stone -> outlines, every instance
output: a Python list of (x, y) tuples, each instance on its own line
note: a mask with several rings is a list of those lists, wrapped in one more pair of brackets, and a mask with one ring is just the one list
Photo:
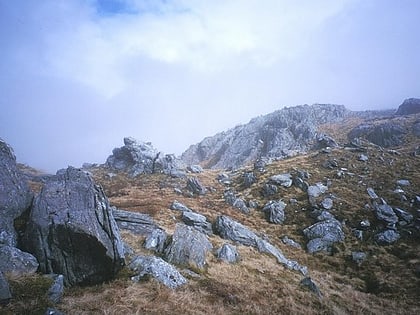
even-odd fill
[(119, 228), (122, 229), (128, 230), (138, 235), (147, 235), (156, 229), (159, 229), (159, 227), (150, 216), (151, 215), (146, 214), (128, 211), (118, 209), (111, 207), (113, 216)]
[(292, 175), (288, 173), (284, 173), (286, 174), (280, 174), (272, 176), (269, 178), (269, 182), (273, 184), (282, 186), (288, 188), (292, 186), (293, 181), (292, 179)]
[(299, 177), (294, 177), (293, 182), (294, 185), (299, 188), (304, 192), (307, 192), (309, 187), (309, 184), (303, 179)]
[(0, 271), (8, 274), (12, 274), (18, 276), (35, 273), (39, 266), (37, 259), (32, 255), (30, 253), (24, 252), (17, 248), (8, 245), (0, 246)]
[(397, 180), (397, 185), (402, 186), (409, 186), (411, 185), (409, 180), (403, 179), (399, 179), (401, 180)]
[(325, 198), (321, 203), (321, 205), (324, 209), (329, 210), (333, 208), (333, 200), (330, 198)]
[(323, 210), (319, 211), (314, 211), (313, 214), (318, 222), (320, 221), (324, 221), (328, 220), (335, 219), (334, 215), (332, 215), (329, 211)]
[(317, 183), (314, 185), (309, 186), (307, 192), (309, 201), (312, 206), (315, 206), (316, 204), (316, 199), (323, 194), (328, 190), (328, 187), (324, 185), (321, 183)]
[(367, 219), (363, 219), (365, 220), (360, 221), (359, 226), (364, 229), (368, 229), (371, 225), (370, 221)]
[(191, 165), (187, 167), (187, 170), (192, 173), (201, 173), (203, 172), (203, 168), (199, 165)]
[(229, 185), (231, 184), (231, 180), (228, 174), (224, 173), (220, 173), (220, 175), (219, 173), (216, 179), (221, 183), (225, 185)]
[(212, 235), (212, 225), (207, 219), (205, 216), (191, 211), (186, 211), (182, 213), (182, 220), (186, 225), (194, 227), (197, 230), (208, 235)]
[(339, 167), (339, 165), (336, 159), (328, 159), (330, 160), (326, 160), (322, 165), (323, 167), (327, 169), (331, 169), (331, 170)]
[(368, 156), (364, 154), (360, 154), (359, 159), (359, 161), (366, 162), (369, 160)]
[(334, 219), (330, 219), (324, 221), (318, 222), (304, 229), (303, 232), (306, 237), (309, 241), (307, 247), (309, 253), (313, 253), (319, 251), (330, 251), (333, 244), (339, 242), (343, 242), (345, 238), (345, 235), (342, 229), (340, 222)]
[(10, 301), (12, 297), (12, 296), (8, 281), (7, 280), (2, 271), (0, 269), (0, 306), (2, 306), (7, 305)]
[(191, 209), (180, 202), (176, 200), (171, 204), (170, 209), (172, 210), (185, 211), (189, 212), (187, 211), (192, 211)]
[(248, 208), (250, 208), (255, 209), (259, 207), (259, 205), (258, 201), (254, 200), (250, 200), (249, 202), (248, 200)]
[(60, 303), (62, 299), (64, 292), (64, 276), (62, 275), (51, 274), (46, 276), (51, 278), (54, 281), (48, 290), (47, 295), (48, 300), (53, 303), (56, 304)]
[(65, 315), (64, 313), (54, 308), (49, 307), (45, 313), (45, 315)]
[(250, 246), (257, 247), (257, 239), (259, 238), (256, 234), (240, 223), (236, 221), (225, 215), (217, 216), (214, 226), (215, 233), (221, 236), (222, 238), (230, 240), (246, 246)]
[(224, 198), (227, 204), (228, 204), (238, 209), (243, 213), (245, 214), (249, 214), (250, 212), (249, 208), (247, 206), (246, 202), (241, 198), (237, 197), (233, 191), (229, 189), (224, 192)]
[(336, 141), (331, 137), (325, 134), (321, 134), (316, 138), (317, 142), (315, 146), (315, 149), (329, 148), (333, 148), (338, 147), (338, 145)]
[(367, 192), (370, 198), (373, 199), (379, 199), (378, 195), (375, 192), (373, 188), (367, 188)]
[(257, 179), (254, 173), (255, 172), (246, 172), (242, 175), (243, 185), (246, 188), (248, 188), (252, 186), (252, 184), (256, 183)]
[(392, 207), (386, 204), (379, 205), (375, 203), (374, 206), (375, 214), (378, 220), (384, 221), (385, 222), (389, 224), (394, 224), (398, 222), (398, 218), (394, 211)]
[(274, 195), (277, 194), (278, 190), (278, 187), (275, 185), (266, 183), (263, 187), (263, 194), (265, 197), (269, 197)]
[(266, 158), (261, 158), (261, 157), (257, 159), (254, 164), (254, 170), (259, 171), (257, 172), (264, 173), (266, 170), (266, 166), (271, 163), (270, 159)]
[(287, 245), (298, 249), (301, 249), (301, 245), (292, 239), (291, 240), (288, 236), (284, 236), (282, 239), (282, 242)]
[(136, 257), (132, 260), (128, 266), (130, 269), (138, 273), (138, 275), (131, 278), (133, 281), (137, 282), (146, 276), (150, 276), (167, 287), (173, 289), (175, 289), (187, 283), (187, 279), (181, 275), (175, 267), (170, 264), (166, 262), (161, 258), (153, 256), (147, 256), (141, 255)]
[(194, 177), (189, 177), (187, 180), (187, 184), (186, 189), (191, 192), (194, 194), (192, 195), (205, 195), (207, 191), (207, 190), (201, 183), (198, 178)]
[(216, 254), (217, 258), (223, 261), (230, 263), (235, 263), (239, 261), (240, 260), (240, 256), (235, 246), (226, 243), (222, 245), (222, 247), (217, 250)]
[(406, 211), (403, 210), (399, 208), (393, 208), (394, 212), (398, 217), (401, 220), (407, 222), (405, 223), (409, 223), (413, 222), (414, 218), (414, 216)]
[(14, 221), (24, 213), (31, 205), (33, 195), (30, 191), (28, 186), (21, 173), (17, 168), (16, 159), (12, 148), (0, 138), (0, 244), (8, 245), (16, 247), (17, 245), (17, 235), (14, 226)]
[(278, 224), (282, 224), (285, 220), (285, 214), (284, 210), (286, 206), (286, 205), (283, 201), (279, 200), (280, 201), (270, 201), (264, 206), (263, 211), (265, 214), (266, 220), (271, 223)]
[(70, 167), (66, 169), (58, 171), (56, 176), (51, 177), (46, 183), (36, 198), (32, 207), (23, 240), (24, 249), (33, 254), (39, 262), (39, 270), (43, 273), (54, 273), (63, 275), (66, 286), (100, 283), (111, 279), (124, 266), (124, 251), (118, 228), (113, 216), (108, 200), (100, 186), (95, 184), (91, 176), (84, 171)]
[(168, 237), (166, 232), (164, 230), (160, 229), (155, 229), (150, 233), (148, 234), (145, 240), (144, 245), (146, 249), (155, 251), (157, 253), (163, 253), (166, 243)]
[(349, 132), (348, 137), (350, 141), (356, 138), (364, 137), (370, 142), (385, 148), (393, 147), (402, 145), (404, 142), (404, 136), (406, 132), (402, 126), (396, 123), (392, 122), (383, 122), (385, 123), (377, 124), (365, 123), (356, 127)]
[(351, 257), (352, 257), (352, 261), (356, 263), (359, 266), (366, 260), (367, 256), (367, 254), (365, 252), (355, 251), (356, 252), (352, 252)]
[(399, 107), (395, 114), (398, 115), (408, 115), (418, 113), (420, 112), (420, 99), (416, 98), (410, 98), (405, 100), (404, 100), (402, 104)]
[(322, 298), (322, 294), (320, 290), (313, 280), (309, 277), (306, 277), (300, 281), (300, 285), (308, 289), (316, 295), (317, 295), (318, 298)]
[(374, 238), (377, 244), (378, 243), (380, 245), (388, 245), (392, 244), (396, 242), (400, 239), (400, 235), (397, 231), (389, 229), (387, 230), (386, 230), (376, 234)]
[(212, 250), (212, 245), (206, 235), (189, 226), (182, 224), (176, 224), (176, 228), (172, 237), (172, 241), (165, 250), (165, 256), (168, 262), (175, 264), (193, 268), (195, 269), (204, 270), (207, 264), (206, 259), (208, 252)]

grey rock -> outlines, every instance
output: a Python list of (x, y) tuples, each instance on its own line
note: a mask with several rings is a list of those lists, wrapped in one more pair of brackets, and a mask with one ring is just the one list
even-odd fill
[(329, 148), (333, 148), (338, 147), (338, 145), (336, 141), (331, 137), (327, 135), (323, 134), (319, 134), (316, 140), (315, 150), (316, 149)]
[(124, 251), (118, 228), (109, 205), (108, 200), (100, 186), (95, 184), (91, 176), (84, 171), (70, 167), (60, 171), (46, 183), (35, 200), (30, 215), (23, 242), (24, 248), (35, 256), (40, 264), (39, 268), (42, 273), (54, 273), (63, 275), (65, 284), (69, 286), (77, 284), (93, 284), (112, 279), (124, 264)]
[(16, 158), (11, 147), (0, 138), (0, 244), (15, 246), (17, 245), (17, 236), (14, 227), (14, 220), (23, 214), (23, 212), (30, 207), (33, 196), (26, 182), (17, 167), (16, 162)]
[(248, 208), (250, 208), (255, 209), (259, 207), (259, 205), (258, 201), (254, 200), (250, 200), (248, 203)]
[(6, 305), (8, 304), (12, 297), (12, 295), (10, 289), (9, 284), (2, 271), (0, 269), (0, 306)]
[(307, 247), (309, 253), (313, 253), (319, 251), (330, 251), (332, 244), (339, 242), (343, 242), (345, 238), (345, 235), (342, 229), (340, 222), (334, 219), (318, 222), (304, 229), (303, 232), (306, 237), (309, 241)]
[(390, 224), (394, 224), (398, 222), (398, 218), (394, 211), (392, 207), (386, 204), (379, 205), (375, 203), (374, 206), (375, 214), (379, 221), (380, 220)]
[(285, 214), (284, 210), (286, 206), (286, 205), (283, 201), (279, 200), (280, 201), (270, 201), (264, 206), (263, 211), (265, 214), (266, 220), (271, 223), (280, 224), (284, 222), (285, 218)]
[(324, 185), (321, 183), (317, 183), (314, 185), (309, 186), (307, 192), (309, 201), (312, 206), (316, 205), (316, 199), (323, 194), (328, 190), (328, 187)]
[(286, 174), (280, 174), (272, 176), (269, 178), (269, 182), (275, 184), (275, 185), (279, 185), (287, 188), (292, 186), (293, 181), (292, 179), (292, 175), (288, 173), (284, 173)]
[(370, 227), (371, 225), (370, 221), (367, 219), (363, 219), (365, 220), (360, 221), (359, 226), (364, 229), (366, 229)]
[(414, 220), (414, 216), (406, 211), (403, 210), (398, 208), (395, 208), (393, 209), (396, 214), (400, 220), (402, 220), (408, 223), (410, 223)]
[(319, 288), (315, 283), (310, 277), (306, 277), (300, 281), (300, 285), (307, 288), (308, 289), (318, 296), (318, 298), (322, 298), (322, 294)]
[(411, 98), (404, 100), (402, 104), (399, 107), (396, 113), (394, 114), (399, 115), (408, 115), (418, 113), (420, 112), (420, 99), (416, 98)]
[(294, 185), (302, 190), (302, 191), (307, 192), (309, 187), (309, 184), (303, 179), (299, 177), (294, 177), (293, 182)]
[(229, 175), (225, 173), (222, 173), (218, 174), (218, 175), (216, 179), (221, 183), (225, 185), (229, 185), (231, 184), (231, 180)]
[(249, 214), (250, 212), (249, 208), (247, 206), (246, 202), (241, 198), (237, 197), (233, 191), (229, 189), (224, 192), (224, 198), (227, 204), (228, 204), (238, 209), (243, 213), (245, 214)]
[(259, 157), (254, 163), (254, 170), (259, 171), (257, 172), (264, 173), (266, 170), (266, 166), (271, 163), (271, 160), (269, 158), (263, 157)]
[(198, 178), (194, 177), (189, 177), (187, 180), (187, 184), (186, 189), (193, 193), (195, 195), (205, 195), (207, 191), (207, 190), (201, 183)]
[(420, 137), (420, 121), (418, 121), (414, 123), (412, 129), (413, 134), (418, 137)]
[(183, 212), (185, 211), (189, 212), (187, 211), (192, 211), (191, 209), (180, 202), (176, 200), (171, 204), (170, 209), (174, 210), (183, 211)]
[(51, 278), (54, 281), (48, 290), (47, 295), (49, 301), (55, 304), (57, 304), (61, 302), (64, 292), (64, 276), (62, 275), (51, 274), (46, 276)]
[(357, 239), (362, 240), (363, 240), (364, 233), (363, 231), (358, 229), (354, 229), (352, 232), (352, 233)]
[(156, 229), (147, 235), (147, 236), (144, 243), (144, 247), (149, 250), (152, 250), (158, 253), (163, 253), (166, 243), (168, 237), (166, 232), (164, 230), (160, 229)]
[(360, 266), (366, 259), (367, 258), (367, 254), (365, 252), (361, 252), (357, 251), (356, 252), (352, 252), (351, 257), (352, 255), (352, 261), (356, 263), (356, 264)]
[(65, 315), (64, 313), (54, 308), (49, 307), (48, 309), (47, 307), (47, 310), (44, 315)]
[(370, 198), (373, 199), (379, 199), (378, 195), (375, 192), (373, 188), (367, 188), (367, 192)]
[(315, 238), (308, 241), (307, 246), (308, 253), (312, 254), (318, 252), (322, 251), (327, 252), (331, 252), (334, 242), (331, 241), (327, 239), (319, 238)]
[(263, 187), (263, 194), (265, 197), (269, 197), (274, 195), (277, 194), (278, 190), (278, 187), (275, 185), (266, 183)]
[(130, 269), (138, 273), (139, 274), (131, 279), (137, 283), (141, 279), (146, 276), (151, 276), (158, 281), (171, 289), (175, 289), (187, 283), (187, 279), (186, 279), (178, 272), (176, 268), (162, 259), (157, 257), (151, 256), (136, 256), (133, 260), (129, 265)]
[(185, 224), (193, 227), (197, 230), (203, 233), (210, 235), (212, 234), (212, 225), (207, 219), (205, 216), (194, 212), (191, 212), (187, 211), (182, 213), (182, 220)]
[(410, 181), (405, 179), (399, 179), (401, 180), (397, 180), (397, 185), (402, 186), (410, 186)]
[(329, 211), (323, 210), (321, 211), (314, 211), (313, 215), (314, 215), (317, 221), (324, 221), (328, 220), (335, 219), (334, 215), (332, 215)]
[(285, 236), (282, 238), (282, 242), (287, 245), (298, 249), (301, 249), (301, 245), (292, 239), (288, 238), (290, 237)]
[(374, 240), (380, 245), (389, 245), (396, 242), (400, 239), (400, 235), (397, 231), (389, 229), (384, 231), (383, 231), (375, 235)]
[(190, 165), (192, 166), (188, 166), (187, 169), (189, 172), (194, 173), (201, 173), (203, 172), (203, 168), (199, 165)]
[(324, 168), (329, 169), (334, 169), (339, 167), (339, 165), (336, 159), (328, 159), (330, 160), (326, 160), (322, 165)]
[(226, 243), (222, 245), (222, 247), (217, 250), (216, 255), (218, 259), (225, 261), (229, 263), (235, 263), (239, 261), (240, 257), (240, 256), (235, 246)]
[(252, 186), (252, 184), (256, 183), (257, 179), (254, 173), (255, 172), (246, 172), (242, 175), (243, 185), (246, 188), (248, 188)]
[(30, 253), (24, 252), (17, 248), (8, 245), (0, 246), (0, 271), (11, 274), (19, 276), (19, 275), (32, 274), (36, 272), (39, 265), (37, 259), (32, 255)]
[(398, 124), (391, 122), (386, 122), (378, 125), (372, 124), (363, 124), (358, 126), (349, 132), (348, 136), (349, 140), (353, 140), (355, 138), (359, 138), (364, 137), (370, 142), (385, 148), (392, 147), (402, 145), (404, 142), (403, 138), (406, 132), (402, 126)]
[(206, 259), (208, 252), (212, 250), (212, 245), (205, 234), (202, 233), (189, 226), (182, 224), (177, 224), (171, 243), (165, 250), (165, 258), (171, 263), (203, 270), (206, 266)]
[(359, 157), (359, 161), (366, 162), (369, 160), (368, 156), (364, 154), (361, 154)]
[(214, 227), (215, 232), (225, 239), (228, 239), (243, 245), (257, 247), (257, 239), (259, 238), (256, 234), (240, 223), (234, 220), (227, 216), (222, 215), (217, 217)]
[(324, 209), (329, 210), (333, 208), (333, 200), (330, 198), (325, 198), (321, 203), (321, 205)]
[(150, 216), (151, 215), (146, 214), (128, 211), (117, 209), (111, 206), (112, 212), (113, 218), (114, 218), (119, 228), (131, 231), (135, 234), (142, 235), (147, 235), (159, 227)]
[(177, 177), (185, 173), (185, 165), (182, 161), (171, 154), (165, 154), (155, 149), (150, 142), (140, 142), (133, 138), (124, 138), (124, 146), (119, 148), (115, 148), (112, 155), (108, 157), (105, 165), (110, 168), (120, 171), (124, 171), (133, 177), (143, 174), (162, 173)]

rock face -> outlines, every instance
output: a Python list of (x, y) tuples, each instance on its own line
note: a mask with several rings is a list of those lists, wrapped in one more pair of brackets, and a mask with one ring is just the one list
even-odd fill
[(165, 256), (168, 261), (175, 264), (182, 265), (203, 270), (206, 265), (206, 257), (208, 252), (212, 250), (212, 246), (206, 235), (196, 230), (192, 227), (181, 224), (177, 224), (171, 243), (165, 250)]
[(386, 122), (378, 125), (370, 124), (363, 124), (358, 126), (349, 132), (348, 139), (351, 141), (357, 138), (365, 138), (372, 143), (384, 147), (389, 147), (398, 146), (403, 144), (403, 137), (406, 132), (402, 126), (398, 124), (391, 122)]
[(106, 166), (113, 169), (126, 172), (133, 177), (143, 174), (162, 173), (177, 177), (185, 175), (185, 165), (177, 158), (171, 154), (165, 154), (155, 149), (150, 142), (140, 142), (132, 138), (128, 137), (124, 139), (124, 146), (113, 150), (113, 154), (109, 156), (106, 162)]
[(418, 113), (420, 112), (420, 99), (416, 98), (411, 98), (404, 100), (404, 101), (399, 107), (396, 113), (394, 114), (399, 115), (406, 115)]
[(17, 168), (15, 156), (11, 147), (0, 138), (0, 245), (4, 244), (12, 246), (17, 246), (17, 238), (14, 226), (14, 220), (19, 217), (22, 213), (30, 207), (33, 196)]
[(189, 164), (196, 164), (200, 163), (207, 168), (236, 168), (248, 163), (252, 163), (259, 158), (265, 157), (272, 158), (283, 158), (301, 152), (309, 150), (318, 137), (317, 126), (324, 123), (341, 121), (348, 113), (344, 106), (316, 104), (311, 106), (305, 105), (282, 109), (270, 114), (252, 119), (248, 124), (239, 126), (211, 137), (206, 138), (201, 142), (190, 147), (182, 156), (182, 160)]
[(58, 171), (56, 176), (51, 177), (35, 200), (30, 215), (23, 242), (24, 247), (38, 259), (40, 272), (62, 274), (66, 285), (85, 284), (94, 284), (110, 279), (122, 268), (124, 261), (123, 243), (120, 238), (118, 227), (114, 219), (107, 199), (101, 187), (96, 185), (88, 173), (75, 168), (69, 167), (68, 169)]

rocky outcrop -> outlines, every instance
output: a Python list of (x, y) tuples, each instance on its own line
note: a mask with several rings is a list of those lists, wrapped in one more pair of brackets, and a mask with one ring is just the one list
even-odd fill
[(411, 98), (404, 100), (404, 101), (399, 107), (395, 114), (398, 115), (408, 115), (418, 113), (420, 113), (420, 99), (416, 98)]
[(124, 146), (114, 149), (112, 155), (108, 157), (105, 165), (109, 168), (125, 172), (133, 177), (143, 174), (162, 173), (176, 177), (181, 177), (185, 176), (185, 166), (180, 159), (176, 158), (173, 154), (165, 154), (154, 148), (150, 142), (140, 142), (133, 138), (128, 137), (124, 139)]
[(205, 216), (195, 212), (189, 211), (184, 211), (181, 218), (183, 222), (187, 225), (194, 227), (197, 230), (203, 233), (210, 235), (212, 234), (212, 225), (207, 219)]
[(27, 184), (23, 179), (16, 165), (16, 158), (11, 147), (0, 138), (0, 245), (3, 244), (13, 246), (17, 246), (17, 236), (14, 227), (14, 220), (23, 214), (22, 213), (30, 207), (33, 196), (29, 189)]
[(148, 214), (139, 213), (117, 209), (111, 206), (113, 216), (119, 228), (131, 231), (135, 234), (142, 235), (147, 235), (157, 229), (160, 229), (158, 225), (154, 221)]
[(400, 125), (394, 122), (386, 122), (376, 125), (372, 123), (365, 123), (358, 126), (349, 132), (348, 136), (348, 140), (352, 141), (356, 138), (364, 138), (370, 142), (383, 147), (391, 147), (398, 146), (403, 144), (403, 137), (406, 133), (405, 129)]
[(282, 109), (270, 114), (252, 119), (248, 124), (238, 126), (232, 129), (207, 138), (197, 144), (190, 147), (182, 156), (182, 160), (189, 164), (201, 164), (208, 168), (237, 168), (248, 163), (251, 163), (262, 157), (273, 158), (284, 158), (300, 152), (307, 152), (317, 141), (318, 135), (317, 126), (324, 123), (341, 121), (349, 113), (342, 105), (316, 104), (311, 106), (305, 105)]
[(62, 274), (66, 285), (85, 284), (94, 284), (110, 279), (122, 268), (124, 261), (123, 243), (120, 238), (119, 231), (111, 211), (108, 200), (100, 186), (96, 185), (89, 174), (81, 170), (70, 167), (65, 170), (61, 170), (45, 184), (40, 193), (36, 198), (30, 213), (29, 220), (25, 233), (23, 243), (24, 247), (38, 259), (40, 272)]
[(207, 193), (207, 189), (205, 187), (200, 181), (198, 178), (194, 177), (190, 177), (187, 179), (187, 183), (186, 188), (192, 195), (204, 195)]

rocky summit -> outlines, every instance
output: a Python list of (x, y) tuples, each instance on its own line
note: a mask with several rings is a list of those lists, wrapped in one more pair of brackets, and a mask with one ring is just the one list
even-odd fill
[(352, 112), (339, 105), (312, 105), (285, 109), (253, 119), (250, 123), (206, 139), (183, 154), (184, 162), (174, 156), (160, 153), (150, 144), (125, 137), (123, 147), (114, 149), (106, 163), (78, 169), (71, 167), (58, 171), (56, 175), (35, 175), (27, 166), (17, 165), (11, 147), (1, 141), (0, 196), (0, 313), (11, 314), (340, 314), (420, 314), (420, 134), (419, 129), (420, 113), (399, 113), (395, 110)]

